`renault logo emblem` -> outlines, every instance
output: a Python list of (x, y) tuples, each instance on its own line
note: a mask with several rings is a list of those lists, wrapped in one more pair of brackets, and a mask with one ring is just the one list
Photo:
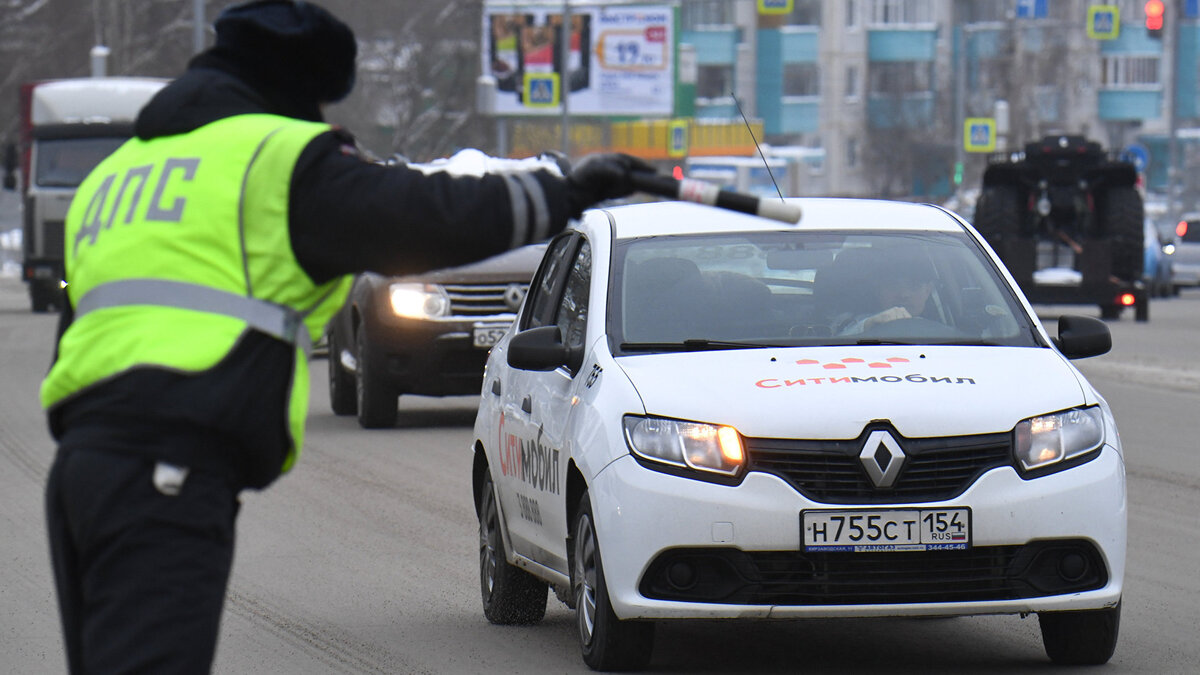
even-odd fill
[(893, 486), (905, 460), (905, 454), (900, 446), (891, 434), (885, 430), (876, 430), (869, 434), (859, 454), (859, 459), (871, 480), (877, 488), (889, 488)]
[(516, 284), (510, 284), (506, 289), (503, 295), (506, 306), (510, 309), (514, 311), (518, 310), (526, 294), (526, 290), (523, 286)]

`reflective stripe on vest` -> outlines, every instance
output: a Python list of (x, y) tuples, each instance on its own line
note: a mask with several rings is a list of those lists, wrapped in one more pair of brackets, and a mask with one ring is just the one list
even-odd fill
[(151, 305), (219, 314), (245, 321), (250, 327), (301, 348), (307, 357), (312, 353), (312, 338), (303, 323), (304, 314), (288, 307), (196, 284), (165, 280), (131, 279), (105, 283), (90, 290), (81, 298), (75, 310), (76, 319), (98, 309), (135, 305)]

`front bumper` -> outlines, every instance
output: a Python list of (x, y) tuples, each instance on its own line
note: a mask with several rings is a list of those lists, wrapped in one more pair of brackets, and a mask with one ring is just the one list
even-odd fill
[[(612, 463), (596, 476), (590, 488), (607, 583), (615, 612), (622, 618), (794, 618), (805, 617), (997, 614), (1101, 608), (1114, 605), (1121, 597), (1125, 563), (1126, 507), (1123, 461), (1115, 450), (1106, 446), (1099, 456), (1086, 464), (1032, 480), (1023, 480), (1009, 467), (989, 470), (958, 497), (945, 501), (893, 506), (965, 506), (971, 509), (973, 540), (969, 551), (921, 552), (915, 560), (910, 553), (802, 554), (798, 514), (810, 508), (860, 508), (854, 505), (824, 505), (805, 498), (779, 477), (751, 472), (739, 486), (721, 486), (646, 470), (630, 456)], [(997, 591), (984, 582), (977, 594), (959, 589), (958, 594), (896, 594), (896, 601), (885, 601), (869, 591), (824, 595), (830, 572), (860, 567), (864, 584), (883, 575), (928, 574), (927, 568), (964, 553), (974, 561), (965, 564), (1005, 574), (1018, 569), (1017, 591)], [(693, 553), (709, 560), (728, 558), (729, 564), (700, 568), (702, 573), (735, 578), (719, 602), (671, 599), (687, 594), (663, 592), (664, 565)], [(1062, 551), (1075, 551), (1089, 560), (1091, 576), (1074, 585), (1090, 589), (1056, 592), (1037, 580), (1054, 571)], [(783, 593), (755, 594), (764, 570), (784, 577)]]
[(1172, 283), (1177, 286), (1200, 286), (1200, 264), (1181, 264), (1177, 262), (1173, 266), (1173, 270)]
[(393, 384), (398, 392), (422, 395), (470, 395), (479, 393), (489, 348), (474, 345), (475, 328), (503, 330), (511, 323), (511, 318), (494, 320), (488, 317), (444, 320), (417, 320), (387, 316), (378, 318), (367, 330), (368, 361), (375, 364)]

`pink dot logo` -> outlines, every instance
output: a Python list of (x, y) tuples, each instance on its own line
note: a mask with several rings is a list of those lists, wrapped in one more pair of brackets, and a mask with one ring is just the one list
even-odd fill
[(908, 363), (909, 359), (902, 357), (889, 357), (883, 361), (875, 362), (869, 362), (861, 358), (853, 357), (847, 357), (834, 362), (823, 363), (814, 359), (801, 359), (794, 362), (798, 365), (808, 366), (809, 365), (818, 365), (827, 370), (837, 370), (846, 369), (851, 366), (863, 364), (870, 368), (892, 368), (893, 364)]

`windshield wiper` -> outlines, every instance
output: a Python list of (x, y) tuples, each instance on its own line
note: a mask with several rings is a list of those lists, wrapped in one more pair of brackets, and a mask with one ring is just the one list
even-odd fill
[(698, 351), (718, 349), (744, 349), (786, 347), (795, 345), (783, 345), (752, 342), (718, 340), (699, 338), (691, 338), (678, 342), (626, 342), (620, 344), (620, 350), (625, 351)]
[(936, 338), (904, 341), (900, 340), (874, 339), (865, 338), (857, 340), (854, 344), (861, 345), (895, 345), (918, 346), (1003, 346), (1002, 343), (990, 340), (969, 338), (958, 339), (954, 338), (938, 339)]

